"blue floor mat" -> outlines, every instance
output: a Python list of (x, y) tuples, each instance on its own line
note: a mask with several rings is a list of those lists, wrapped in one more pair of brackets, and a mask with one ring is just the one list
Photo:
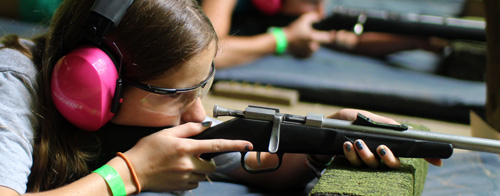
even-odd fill
[(443, 160), (443, 167), (429, 166), (429, 167), (424, 190), (422, 195), (427, 196), (462, 195), (460, 196), (500, 195), (500, 158), (498, 154), (473, 152), (472, 152), (466, 153), (457, 153), (450, 158)]

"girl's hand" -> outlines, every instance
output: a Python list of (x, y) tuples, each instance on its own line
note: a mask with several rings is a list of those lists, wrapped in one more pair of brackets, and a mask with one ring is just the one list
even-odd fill
[[(363, 163), (372, 168), (376, 168), (380, 165), (380, 161), (376, 157), (369, 149), (366, 145), (362, 140), (357, 140), (353, 143), (348, 141), (344, 143), (344, 154), (351, 164), (358, 166), (362, 165)], [(400, 124), (392, 119), (377, 115), (367, 111), (351, 109), (344, 109), (328, 117), (331, 118), (353, 121), (356, 119), (358, 113), (362, 114), (377, 122), (392, 124)], [(401, 166), (400, 160), (394, 156), (392, 152), (388, 147), (384, 145), (377, 146), (377, 154), (389, 168), (397, 168)], [(425, 159), (430, 163), (438, 166), (442, 165), (441, 159)]]
[(161, 192), (179, 190), (189, 190), (198, 187), (198, 183), (206, 179), (206, 175), (215, 172), (215, 165), (211, 162), (199, 158), (199, 154), (232, 151), (246, 151), (254, 148), (249, 141), (216, 139), (212, 140), (195, 140), (187, 138), (202, 132), (210, 126), (210, 124), (204, 126), (199, 123), (187, 123), (179, 126), (163, 130), (142, 139), (131, 149), (125, 153), (130, 159), (135, 169), (142, 187), (146, 190), (159, 191)]

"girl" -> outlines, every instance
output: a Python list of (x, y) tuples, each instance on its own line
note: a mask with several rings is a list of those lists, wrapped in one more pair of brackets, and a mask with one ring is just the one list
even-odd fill
[[(0, 145), (0, 195), (18, 195), (27, 192), (37, 195), (126, 195), (143, 191), (165, 192), (195, 189), (206, 176), (215, 172), (216, 167), (213, 163), (199, 158), (200, 154), (207, 153), (251, 150), (253, 145), (249, 141), (227, 140), (195, 140), (187, 138), (200, 133), (211, 125), (210, 121), (205, 121), (206, 115), (200, 100), (210, 87), (215, 71), (213, 61), (218, 49), (217, 36), (210, 22), (193, 0), (136, 0), (129, 6), (120, 22), (104, 35), (103, 43), (117, 59), (118, 69), (124, 82), (124, 87), (117, 113), (109, 123), (96, 132), (84, 131), (68, 121), (56, 107), (52, 98), (51, 77), (58, 61), (71, 51), (89, 41), (88, 29), (82, 28), (95, 1), (65, 0), (54, 15), (49, 32), (30, 41), (21, 39), (13, 35), (4, 38), (0, 54), (3, 60), (0, 90), (2, 95)], [(250, 175), (234, 165), (240, 163), (225, 162), (232, 154), (216, 157), (216, 162), (226, 164), (223, 174), (244, 183), (279, 190), (301, 187), (315, 177), (311, 169), (303, 166), (306, 160), (321, 166), (327, 163), (332, 157), (296, 154), (286, 155), (280, 169), (276, 172), (259, 175)], [(376, 168), (380, 163), (361, 141), (356, 141), (356, 145), (345, 143), (346, 156), (355, 166), (363, 163)], [(139, 130), (134, 132), (141, 136), (131, 136), (126, 130), (132, 126), (155, 127), (172, 127), (153, 133)], [(380, 151), (386, 152), (383, 161), (391, 167), (398, 167), (399, 162), (385, 146), (379, 146)], [(352, 121), (358, 111), (352, 110), (342, 110), (331, 117)], [(362, 111), (373, 119), (388, 123), (397, 123), (392, 120)], [(117, 149), (124, 153), (117, 156), (109, 156), (110, 152)], [(270, 164), (274, 161), (262, 156), (262, 165)], [(249, 164), (257, 162), (254, 156), (249, 156)], [(173, 90), (180, 92), (172, 94), (164, 93)], [(89, 93), (83, 90), (82, 95)]]

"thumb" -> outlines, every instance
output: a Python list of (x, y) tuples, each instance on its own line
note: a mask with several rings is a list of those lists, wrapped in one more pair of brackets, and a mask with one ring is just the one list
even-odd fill
[(301, 21), (308, 23), (312, 25), (314, 23), (318, 22), (321, 18), (321, 16), (316, 12), (313, 11), (305, 13), (300, 16), (299, 20), (303, 20)]
[(171, 136), (177, 137), (180, 138), (186, 138), (199, 134), (211, 126), (211, 121), (204, 121), (206, 122), (198, 123), (190, 122), (181, 125), (166, 129), (162, 130), (162, 132)]
[(425, 158), (426, 161), (433, 165), (441, 167), (439, 166), (442, 166), (443, 162), (442, 164), (442, 159), (435, 159)]

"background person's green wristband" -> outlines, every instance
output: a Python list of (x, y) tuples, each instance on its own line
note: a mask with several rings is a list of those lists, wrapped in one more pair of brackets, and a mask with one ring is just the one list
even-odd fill
[(288, 42), (285, 33), (282, 28), (275, 27), (271, 27), (267, 30), (275, 37), (276, 43), (276, 48), (275, 50), (276, 54), (282, 54), (286, 51), (288, 44)]
[(108, 165), (103, 165), (103, 166), (99, 168), (92, 172), (98, 174), (104, 178), (110, 188), (112, 192), (113, 196), (125, 196), (127, 195), (125, 187), (123, 180), (116, 170), (112, 167)]

